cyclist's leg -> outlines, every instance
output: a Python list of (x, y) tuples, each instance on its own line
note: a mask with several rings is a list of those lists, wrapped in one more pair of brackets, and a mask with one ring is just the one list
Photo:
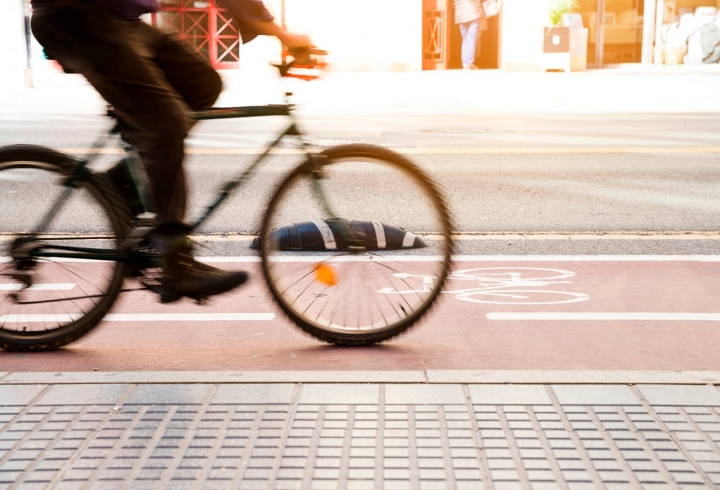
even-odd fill
[[(184, 156), (184, 139), (192, 123), (190, 110), (182, 95), (177, 92), (155, 60), (157, 55), (166, 51), (166, 36), (141, 22), (121, 21), (81, 3), (65, 7), (41, 8), (33, 22), (36, 37), (62, 64), (82, 73), (106, 100), (113, 105), (121, 125), (123, 137), (139, 151), (146, 169), (157, 211), (160, 231), (153, 239), (164, 256), (163, 265), (164, 300), (173, 300), (183, 296), (204, 297), (230, 290), (246, 280), (246, 274), (238, 272), (229, 273), (192, 261), (183, 223), (186, 204), (186, 184), (182, 164)], [(196, 91), (192, 96), (193, 104), (211, 104), (219, 92), (219, 81), (210, 87), (214, 93), (203, 95)], [(165, 56), (161, 56), (166, 64), (172, 65)]]
[(184, 139), (190, 126), (190, 108), (168, 82), (160, 68), (153, 62), (154, 40), (146, 30), (136, 28), (140, 23), (116, 19), (98, 9), (72, 3), (66, 6), (41, 8), (34, 14), (33, 29), (39, 41), (62, 65), (82, 74), (114, 109), (121, 123), (123, 138), (137, 148), (146, 168), (160, 223), (183, 223), (186, 201), (185, 177), (182, 166), (184, 154)]
[[(219, 75), (202, 56), (195, 51), (186, 43), (180, 40), (176, 35), (161, 31), (156, 31), (158, 35), (158, 40), (156, 44), (156, 51), (155, 62), (162, 71), (170, 84), (183, 98), (188, 106), (195, 111), (211, 108), (222, 91), (222, 81)], [(143, 29), (154, 29), (144, 24)]]

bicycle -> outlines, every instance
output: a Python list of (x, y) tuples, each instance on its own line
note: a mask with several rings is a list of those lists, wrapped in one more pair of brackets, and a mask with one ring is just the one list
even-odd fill
[[(263, 275), (280, 309), (301, 329), (320, 340), (339, 345), (371, 345), (394, 337), (414, 325), (433, 305), (448, 274), (452, 248), (450, 215), (439, 189), (425, 172), (405, 157), (376, 145), (354, 144), (315, 150), (304, 140), (290, 101), (292, 94), (286, 93), (284, 104), (209, 109), (195, 114), (197, 120), (273, 116), (289, 117), (289, 124), (238, 176), (224, 184), (215, 198), (191, 227), (195, 231), (238, 189), (246, 183), (287, 136), (298, 138), (302, 161), (281, 180), (267, 206), (257, 239)], [(7, 242), (0, 257), (0, 348), (13, 351), (54, 350), (84, 336), (101, 321), (121, 293), (145, 288), (158, 293), (158, 255), (145, 236), (152, 227), (152, 201), (148, 196), (137, 154), (125, 144), (126, 155), (112, 170), (100, 173), (89, 168), (111, 139), (119, 139), (118, 124), (96, 141), (87, 156), (80, 159), (42, 146), (19, 145), (0, 148), (0, 240)], [(312, 79), (316, 76), (294, 73), (294, 68), (319, 68), (317, 59), (276, 64), (281, 76)], [(399, 272), (434, 277), (433, 286), (422, 291), (414, 291)], [(323, 240), (308, 240), (302, 231), (314, 226)], [(378, 293), (385, 288), (410, 292), (391, 296)], [(122, 289), (126, 279), (140, 282), (137, 288)]]

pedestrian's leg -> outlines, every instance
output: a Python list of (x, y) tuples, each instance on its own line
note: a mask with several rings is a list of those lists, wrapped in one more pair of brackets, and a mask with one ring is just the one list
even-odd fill
[(462, 40), (461, 49), (461, 62), (464, 69), (467, 65), (466, 62), (467, 58), (466, 51), (467, 51), (468, 35), (468, 23), (460, 23), (459, 26), (461, 33)]
[(475, 63), (476, 46), (479, 33), (479, 20), (475, 20), (467, 23), (467, 31), (466, 38), (463, 43), (463, 58), (462, 63), (465, 68), (472, 68)]

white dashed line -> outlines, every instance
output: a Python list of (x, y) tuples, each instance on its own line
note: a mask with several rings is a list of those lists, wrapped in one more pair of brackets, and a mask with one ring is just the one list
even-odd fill
[(491, 312), (486, 314), (487, 319), (491, 320), (542, 321), (720, 321), (720, 313), (670, 313), (648, 312), (613, 312), (609, 313), (591, 312)]

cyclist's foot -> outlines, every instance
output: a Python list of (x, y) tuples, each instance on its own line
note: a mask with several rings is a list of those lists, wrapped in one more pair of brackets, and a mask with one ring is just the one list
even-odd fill
[(161, 302), (168, 303), (176, 301), (183, 297), (188, 297), (200, 301), (214, 295), (225, 293), (238, 287), (247, 281), (248, 275), (243, 271), (226, 271), (196, 261), (192, 255), (192, 245), (189, 239), (184, 235), (172, 237), (166, 236), (160, 238), (162, 246), (159, 251), (164, 252), (162, 257)]

